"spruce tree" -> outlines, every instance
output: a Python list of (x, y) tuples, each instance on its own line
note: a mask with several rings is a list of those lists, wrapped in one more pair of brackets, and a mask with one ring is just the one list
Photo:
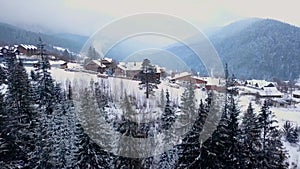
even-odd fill
[(192, 128), (185, 137), (182, 142), (184, 142), (179, 146), (180, 148), (179, 153), (178, 168), (199, 168), (200, 166), (201, 152), (202, 141), (200, 137), (205, 122), (208, 114), (209, 109), (209, 105), (201, 100), (198, 110), (198, 114), (197, 119), (194, 124)]
[(148, 99), (150, 95), (154, 95), (154, 89), (155, 89), (159, 88), (156, 86), (161, 83), (159, 78), (156, 74), (156, 68), (152, 65), (151, 64), (149, 59), (144, 59), (143, 63), (142, 64), (142, 69), (139, 74), (139, 77), (141, 81), (139, 84), (143, 89), (144, 87), (146, 91), (145, 92), (146, 98)]
[(10, 162), (14, 163), (13, 165), (18, 165), (24, 167), (28, 166), (28, 162), (30, 158), (29, 155), (34, 147), (33, 137), (34, 139), (33, 130), (33, 123), (34, 125), (33, 117), (34, 115), (32, 107), (31, 91), (31, 87), (29, 82), (28, 75), (23, 65), (22, 60), (17, 60), (15, 53), (8, 53), (10, 54), (6, 61), (7, 65), (7, 88), (5, 100), (5, 115), (3, 120), (3, 124), (5, 127), (3, 131), (5, 134), (5, 142), (9, 145), (10, 149)]
[(241, 157), (243, 162), (243, 166), (247, 168), (258, 168), (259, 166), (259, 160), (258, 156), (260, 145), (261, 147), (260, 141), (260, 137), (261, 133), (260, 128), (260, 124), (258, 120), (258, 118), (253, 109), (251, 104), (250, 102), (248, 108), (243, 117), (241, 125), (241, 136), (240, 136), (242, 148), (242, 153)]
[(258, 115), (261, 126), (260, 125), (262, 135), (261, 136), (261, 147), (259, 155), (260, 164), (260, 168), (265, 169), (271, 169), (288, 168), (288, 163), (285, 161), (287, 158), (286, 154), (281, 141), (281, 137), (279, 132), (278, 130), (278, 126), (276, 126), (277, 121), (274, 119), (274, 115), (269, 109), (267, 105), (266, 101), (265, 101), (261, 109), (261, 111), (259, 115)]
[(171, 105), (170, 96), (168, 91), (167, 89), (166, 94), (165, 108), (161, 118), (162, 128), (162, 129), (167, 130), (169, 129), (174, 122), (176, 118), (175, 111), (173, 107)]
[(293, 125), (290, 121), (286, 121), (284, 124), (283, 128), (283, 132), (286, 140), (291, 143), (297, 143), (299, 140), (299, 136), (297, 131), (297, 127), (293, 126)]
[(241, 152), (240, 153), (239, 133), (238, 119), (239, 111), (236, 106), (234, 98), (231, 95), (225, 103), (224, 110), (220, 121), (216, 129), (213, 133), (211, 137), (203, 143), (202, 152), (201, 168), (242, 168), (240, 156)]

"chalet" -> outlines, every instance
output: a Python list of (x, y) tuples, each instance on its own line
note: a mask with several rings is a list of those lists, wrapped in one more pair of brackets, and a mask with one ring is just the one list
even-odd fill
[(207, 81), (202, 78), (196, 76), (192, 76), (191, 78), (191, 82), (197, 85), (201, 86), (205, 86), (207, 83)]
[[(139, 79), (139, 74), (142, 69), (142, 62), (120, 62), (115, 69), (115, 71), (114, 73), (116, 77), (122, 77), (130, 79)], [(161, 71), (162, 67), (161, 69), (159, 66), (155, 65), (156, 70), (156, 74), (160, 79)]]
[(282, 98), (283, 96), (283, 94), (273, 85), (269, 85), (264, 87), (263, 86), (262, 90), (259, 90), (258, 93), (260, 97), (265, 98)]
[(108, 75), (112, 75), (114, 72), (116, 67), (116, 63), (112, 60), (114, 59), (108, 58), (103, 58), (101, 59), (100, 60), (101, 64), (106, 66), (105, 68)]
[(102, 73), (106, 71), (105, 70), (106, 66), (101, 63), (100, 61), (96, 60), (92, 60), (88, 62), (84, 65), (84, 67), (86, 70), (90, 70), (96, 72)]
[(29, 45), (21, 44), (17, 46), (18, 51), (22, 54), (28, 56), (36, 55), (38, 52), (38, 50), (36, 46), (32, 45)]
[(169, 81), (172, 83), (178, 83), (182, 85), (185, 85), (192, 81), (192, 74), (188, 72), (181, 72), (183, 73), (175, 74), (173, 76)]

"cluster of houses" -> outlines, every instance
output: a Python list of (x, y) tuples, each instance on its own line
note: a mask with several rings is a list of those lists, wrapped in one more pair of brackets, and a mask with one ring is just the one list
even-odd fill
[[(84, 66), (83, 64), (84, 69), (92, 71), (101, 73), (105, 73), (111, 76), (122, 78), (131, 79), (136, 80), (134, 79), (139, 79), (139, 73), (141, 70), (142, 66), (142, 62), (121, 62), (117, 63), (117, 62), (110, 58), (102, 58), (98, 60), (89, 60), (85, 61)], [(156, 65), (154, 65), (156, 70), (156, 74), (159, 78), (165, 73), (165, 69), (160, 67)]]
[(250, 95), (254, 96), (258, 99), (261, 98), (266, 99), (269, 104), (270, 105), (278, 107), (282, 107), (295, 106), (295, 104), (300, 103), (300, 86), (299, 86), (294, 89), (293, 89), (291, 93), (286, 93), (279, 91), (280, 87), (276, 82), (270, 82), (263, 80), (248, 80), (243, 83), (239, 85), (234, 86), (230, 87), (233, 88), (237, 89), (239, 94), (242, 95)]
[[(253, 80), (241, 81), (236, 78), (228, 89), (236, 91), (236, 94), (241, 95), (251, 95), (260, 98), (267, 99), (271, 105), (276, 106), (287, 106), (295, 104), (300, 102), (300, 85), (299, 90), (295, 90), (289, 95), (278, 90), (279, 87), (276, 82), (270, 82), (263, 80)], [(165, 69), (156, 65), (154, 65), (156, 69), (157, 76), (165, 78), (168, 80), (170, 86), (176, 88), (187, 85), (189, 83), (193, 83), (195, 87), (204, 90), (212, 90), (220, 92), (226, 91), (225, 83), (226, 83), (224, 79), (209, 77), (201, 77), (195, 76), (189, 72), (172, 73), (168, 75)], [(116, 63), (112, 59), (108, 58), (104, 58), (99, 60), (91, 60), (85, 63), (84, 66), (85, 69), (102, 73), (107, 73), (107, 74), (115, 77), (131, 79), (133, 80), (138, 79), (139, 73), (142, 67), (142, 62), (124, 62)]]

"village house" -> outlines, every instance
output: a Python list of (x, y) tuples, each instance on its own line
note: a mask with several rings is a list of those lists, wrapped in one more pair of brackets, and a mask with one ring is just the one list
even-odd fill
[(109, 75), (111, 75), (115, 72), (116, 64), (113, 60), (114, 59), (108, 58), (103, 58), (101, 59), (100, 60), (101, 64), (104, 65), (105, 65), (105, 72)]
[(90, 61), (85, 64), (84, 63), (84, 68), (87, 70), (93, 71), (95, 72), (104, 73), (106, 68), (106, 66), (99, 61), (97, 60), (90, 60)]
[[(142, 69), (142, 63), (144, 62), (120, 62), (115, 69), (114, 75), (117, 77), (122, 77), (130, 79), (139, 79), (139, 74)], [(156, 74), (160, 79), (161, 73), (163, 69), (156, 65), (154, 65), (156, 69)]]
[(197, 88), (205, 87), (205, 86), (207, 83), (207, 81), (202, 78), (196, 76), (192, 76), (192, 74), (188, 72), (183, 72), (181, 73), (172, 75), (174, 76), (172, 77), (171, 77), (169, 81), (173, 83), (178, 83), (184, 86), (185, 85), (189, 83), (195, 84)]
[(258, 93), (260, 97), (265, 98), (282, 98), (283, 96), (283, 94), (271, 83), (268, 85), (263, 87), (262, 90), (261, 89)]
[(29, 45), (21, 44), (17, 46), (17, 48), (21, 55), (22, 54), (28, 56), (30, 56), (38, 54), (38, 50), (36, 46), (32, 45)]

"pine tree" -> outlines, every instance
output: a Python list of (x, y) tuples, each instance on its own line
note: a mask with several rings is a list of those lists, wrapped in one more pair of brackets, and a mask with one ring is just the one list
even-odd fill
[(294, 127), (291, 123), (290, 121), (286, 121), (283, 127), (283, 132), (285, 136), (285, 138), (288, 142), (293, 143), (297, 143), (299, 140), (299, 136), (297, 131), (297, 127)]
[(241, 136), (240, 136), (242, 148), (242, 156), (243, 166), (247, 168), (258, 168), (259, 166), (259, 162), (258, 155), (260, 146), (260, 134), (261, 136), (260, 126), (257, 115), (255, 114), (251, 104), (250, 102), (248, 108), (243, 117), (243, 118), (241, 126)]
[(7, 91), (5, 99), (5, 111), (4, 115), (3, 124), (5, 127), (2, 134), (6, 135), (4, 139), (7, 144), (10, 148), (8, 153), (12, 156), (8, 157), (10, 162), (15, 163), (13, 165), (19, 165), (24, 167), (28, 165), (29, 157), (30, 153), (34, 147), (33, 138), (34, 138), (33, 131), (33, 117), (34, 115), (32, 107), (31, 96), (31, 87), (29, 82), (28, 75), (23, 65), (22, 60), (17, 61), (16, 57), (14, 53), (10, 53), (10, 57), (7, 58)]
[(44, 45), (41, 39), (39, 39), (39, 45), (38, 43), (40, 58), (37, 68), (31, 74), (32, 83), (34, 88), (34, 98), (36, 102), (37, 108), (37, 114), (35, 120), (37, 122), (37, 126), (35, 130), (36, 136), (36, 146), (32, 156), (31, 168), (51, 168), (55, 166), (51, 158), (52, 146), (55, 141), (52, 136), (53, 134), (53, 123), (54, 117), (53, 113), (56, 105), (60, 101), (55, 99), (55, 91), (54, 82), (51, 75), (49, 71), (51, 67), (47, 57), (44, 50)]
[(202, 141), (200, 137), (202, 130), (203, 130), (203, 126), (206, 120), (208, 113), (209, 109), (209, 105), (207, 103), (203, 103), (201, 99), (201, 101), (198, 110), (198, 116), (192, 128), (183, 140), (183, 143), (178, 147), (180, 147), (178, 164), (178, 168), (200, 168), (201, 151)]
[(213, 133), (211, 137), (203, 143), (202, 152), (201, 168), (242, 168), (240, 156), (241, 152), (240, 152), (239, 133), (238, 119), (239, 111), (236, 106), (235, 99), (231, 95), (225, 104), (221, 119), (217, 128)]
[(0, 66), (0, 83), (1, 85), (6, 83), (6, 72), (2, 66)]
[(90, 46), (87, 52), (87, 56), (91, 59), (99, 59), (100, 58), (100, 54), (97, 52), (93, 46)]
[(161, 83), (160, 80), (156, 74), (156, 68), (152, 65), (151, 64), (149, 59), (144, 59), (143, 63), (142, 64), (142, 69), (139, 74), (140, 80), (142, 81), (138, 84), (142, 87), (146, 89), (145, 93), (147, 100), (149, 97), (149, 95), (154, 95), (154, 89), (158, 89), (157, 84), (159, 84)]
[[(105, 128), (104, 122), (99, 120), (103, 114), (102, 110), (98, 107), (94, 91), (97, 89), (85, 88), (81, 96), (80, 105), (80, 109), (78, 113), (81, 124), (76, 124), (77, 128), (76, 134), (77, 132), (76, 140), (78, 149), (75, 153), (77, 157), (78, 161), (75, 166), (79, 168), (108, 168), (108, 166), (112, 160), (107, 152), (103, 151), (92, 139), (101, 140), (107, 143), (111, 143), (108, 141), (113, 139), (111, 134), (106, 132), (108, 128)], [(94, 135), (94, 133), (99, 133), (101, 130), (101, 134)]]
[(190, 82), (187, 87), (184, 91), (181, 97), (181, 106), (180, 106), (182, 113), (183, 111), (184, 116), (186, 116), (187, 120), (191, 120), (191, 117), (196, 114), (195, 96), (195, 92), (193, 86), (194, 85)]
[(277, 121), (275, 120), (274, 119), (274, 115), (269, 109), (267, 105), (266, 101), (265, 101), (261, 109), (261, 111), (259, 115), (258, 115), (261, 126), (260, 125), (262, 135), (261, 136), (261, 147), (259, 156), (260, 164), (260, 168), (265, 169), (274, 168), (272, 169), (281, 168), (288, 168), (288, 163), (284, 162), (287, 158), (285, 151), (281, 142), (281, 137), (276, 125)]
[(162, 129), (168, 130), (174, 122), (176, 118), (175, 111), (172, 107), (171, 105), (170, 96), (168, 90), (166, 91), (166, 95), (165, 108), (161, 118), (162, 124)]

